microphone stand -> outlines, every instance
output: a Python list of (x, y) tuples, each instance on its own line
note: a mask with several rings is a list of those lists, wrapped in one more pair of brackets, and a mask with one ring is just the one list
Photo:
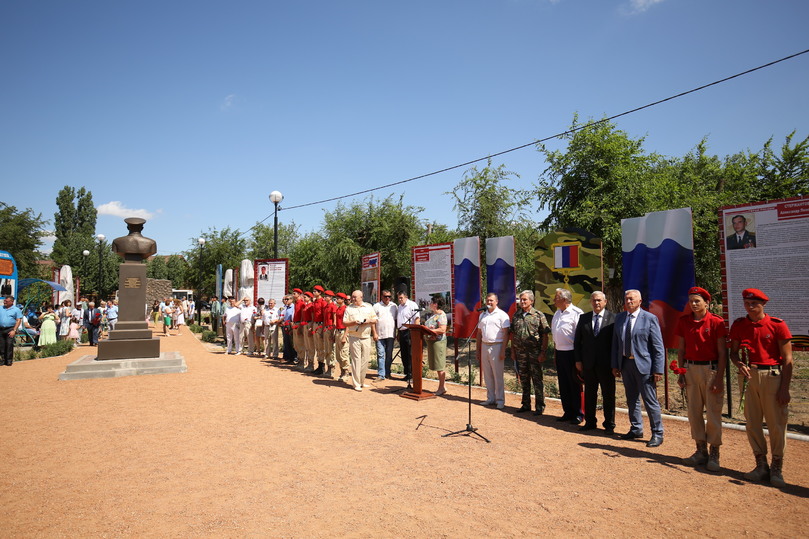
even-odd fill
[(472, 387), (472, 361), (470, 348), (472, 339), (475, 334), (475, 332), (466, 339), (468, 370), (468, 420), (465, 429), (442, 435), (442, 437), (448, 437), (460, 435), (463, 436), (470, 436), (474, 435), (482, 439), (487, 443), (491, 443), (489, 439), (479, 433), (477, 428), (472, 426), (472, 397), (471, 393)]

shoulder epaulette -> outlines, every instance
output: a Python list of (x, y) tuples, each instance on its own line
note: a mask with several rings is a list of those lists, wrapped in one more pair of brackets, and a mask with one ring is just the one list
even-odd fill
[(783, 319), (778, 318), (770, 316), (771, 320), (776, 323), (785, 323)]
[(734, 323), (739, 322), (740, 322), (747, 319), (747, 317), (741, 317), (737, 318), (734, 322)]

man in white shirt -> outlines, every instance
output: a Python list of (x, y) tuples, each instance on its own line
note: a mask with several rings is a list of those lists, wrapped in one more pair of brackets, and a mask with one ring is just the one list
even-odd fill
[(237, 305), (234, 297), (230, 296), (228, 299), (229, 306), (224, 310), (223, 318), (225, 323), (225, 331), (227, 346), (226, 353), (230, 355), (235, 348), (235, 355), (242, 353), (239, 347), (240, 340), (241, 310)]
[(263, 324), (266, 342), (265, 346), (264, 355), (267, 358), (273, 357), (277, 359), (279, 354), (279, 327), (280, 313), (276, 305), (275, 299), (271, 298), (268, 303), (268, 307), (263, 310)]
[[(396, 325), (398, 332), (401, 360), (403, 365), (404, 381), (411, 380), (412, 374), (411, 336), (409, 328), (403, 327), (407, 324), (418, 324), (420, 320), (418, 304), (409, 299), (405, 290), (402, 290), (397, 293), (398, 305), (396, 317)], [(392, 375), (388, 370), (388, 376)]]
[(568, 421), (573, 424), (579, 425), (583, 419), (581, 404), (582, 387), (578, 377), (575, 365), (574, 342), (576, 329), (579, 317), (584, 312), (572, 304), (572, 294), (570, 290), (557, 287), (554, 300), (557, 310), (552, 318), (551, 331), (555, 346), (555, 357), (560, 397), (563, 409), (563, 415), (556, 421)]
[(484, 379), (487, 389), (487, 400), (482, 402), (483, 405), (497, 405), (497, 409), (503, 409), (505, 404), (504, 379), (504, 362), (510, 322), (509, 315), (497, 307), (498, 303), (497, 294), (489, 293), (486, 297), (487, 312), (482, 314), (477, 325), (477, 352), (482, 366)]
[(245, 296), (242, 300), (242, 304), (240, 308), (241, 316), (240, 323), (241, 329), (237, 355), (241, 353), (245, 344), (248, 344), (248, 355), (252, 355), (254, 352), (253, 316), (257, 312), (255, 307), (251, 303), (249, 297)]
[(352, 303), (346, 308), (343, 319), (348, 339), (352, 381), (356, 391), (361, 391), (366, 386), (364, 382), (370, 358), (372, 327), (376, 322), (376, 315), (373, 308), (370, 304), (363, 302), (363, 292), (355, 289), (351, 296)]
[(391, 300), (393, 293), (389, 290), (381, 290), (381, 301), (372, 306), (377, 316), (376, 331), (376, 342), (378, 369), (378, 380), (384, 380), (386, 376), (390, 377), (393, 358), (394, 334), (396, 325), (397, 307)]

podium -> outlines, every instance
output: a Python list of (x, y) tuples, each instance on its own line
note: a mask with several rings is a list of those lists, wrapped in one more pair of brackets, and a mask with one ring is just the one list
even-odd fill
[(434, 393), (424, 390), (422, 386), (423, 343), (426, 336), (436, 336), (440, 335), (433, 330), (423, 325), (417, 324), (404, 324), (404, 326), (410, 330), (411, 336), (411, 356), (412, 390), (401, 394), (402, 397), (418, 401), (436, 397)]

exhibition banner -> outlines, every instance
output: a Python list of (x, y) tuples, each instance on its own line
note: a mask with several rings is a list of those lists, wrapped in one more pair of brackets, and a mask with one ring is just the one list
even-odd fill
[(591, 311), (590, 296), (594, 291), (603, 291), (603, 263), (601, 239), (589, 232), (578, 228), (567, 228), (548, 233), (538, 243), (534, 251), (535, 273), (535, 308), (547, 315), (552, 316), (556, 309), (553, 301), (557, 287), (571, 290), (574, 305), (586, 312)]
[(453, 242), (454, 258), (454, 297), (455, 301), (453, 312), (455, 321), (453, 334), (457, 338), (468, 338), (475, 334), (476, 329), (480, 314), (477, 309), (481, 308), (481, 285), (480, 244), (479, 237), (475, 237), (458, 239)]
[(15, 259), (13, 257), (8, 251), (0, 251), (0, 295), (5, 296), (12, 296), (17, 297), (17, 289), (18, 273)]
[(515, 243), (513, 235), (504, 237), (490, 238), (486, 240), (487, 288), (487, 293), (495, 293), (498, 297), (498, 307), (512, 317), (516, 309), (516, 262)]
[(254, 286), (254, 305), (259, 298), (265, 298), (265, 305), (269, 305), (269, 300), (274, 299), (277, 307), (282, 305), (282, 300), (287, 291), (288, 283), (288, 259), (260, 259), (254, 261), (254, 273), (255, 277)]
[(443, 296), (445, 301), (445, 309), (448, 319), (448, 325), (452, 325), (453, 260), (453, 243), (443, 243), (442, 244), (426, 245), (412, 247), (413, 283), (413, 299), (418, 304), (420, 309), (428, 309), (432, 296), (437, 294)]
[(690, 207), (671, 210), (649, 213), (641, 217), (622, 220), (623, 281), (625, 290), (634, 289), (641, 291), (644, 306), (659, 318), (665, 346), (669, 348), (677, 348), (678, 341), (674, 333), (679, 318), (686, 312), (688, 300), (688, 290), (695, 285), (692, 216)]
[(361, 276), (361, 289), (363, 294), (364, 302), (369, 303), (373, 305), (379, 301), (379, 291), (381, 284), (381, 266), (380, 253), (376, 252), (362, 257)]
[(793, 336), (793, 346), (802, 348), (809, 347), (809, 310), (805, 307), (809, 301), (809, 277), (806, 272), (809, 262), (809, 196), (720, 208), (719, 217), (721, 233), (720, 241), (725, 318), (730, 324), (738, 318), (746, 316), (741, 293), (745, 288), (759, 288), (771, 299), (766, 306), (766, 313), (786, 321)]

